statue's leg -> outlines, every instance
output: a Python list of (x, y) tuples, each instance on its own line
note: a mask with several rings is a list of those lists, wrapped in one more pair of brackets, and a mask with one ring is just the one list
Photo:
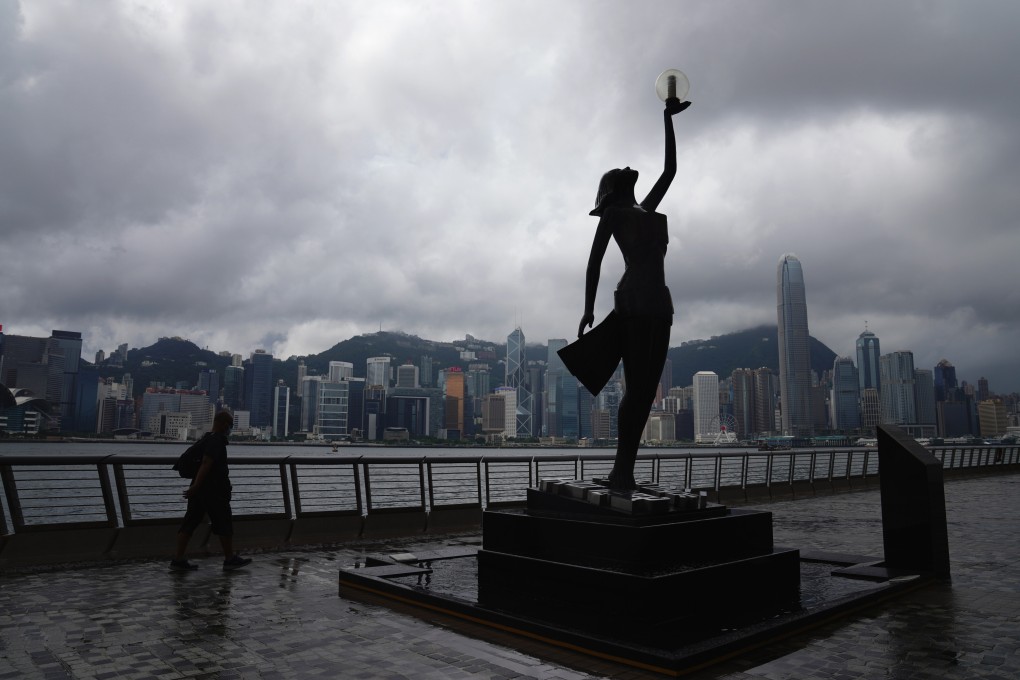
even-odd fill
[(618, 417), (618, 446), (613, 469), (609, 476), (612, 489), (635, 489), (634, 469), (641, 436), (656, 395), (668, 349), (669, 335), (669, 324), (655, 317), (637, 317), (625, 320), (625, 336), (623, 354), (625, 393), (621, 401)]

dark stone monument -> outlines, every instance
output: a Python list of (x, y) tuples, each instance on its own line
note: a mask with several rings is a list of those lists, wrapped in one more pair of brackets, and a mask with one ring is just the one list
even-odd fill
[[(666, 356), (673, 309), (663, 270), (668, 234), (665, 217), (655, 212), (677, 170), (672, 116), (686, 109), (687, 78), (673, 69), (661, 75), (656, 89), (665, 103), (665, 170), (640, 204), (633, 193), (638, 174), (629, 168), (609, 171), (602, 179), (592, 214), (600, 217), (587, 268), (584, 312), (576, 341), (559, 352), (566, 366), (592, 394), (598, 394), (622, 360), (627, 388), (619, 410), (619, 444), (610, 475), (592, 480), (544, 479), (528, 491), (526, 508), (489, 508), (482, 513), (482, 545), (475, 553), (431, 551), (367, 558), (365, 564), (340, 570), (340, 588), (422, 605), (426, 608), (671, 675), (840, 613), (883, 599), (935, 577), (949, 579), (949, 568), (941, 465), (926, 450), (894, 428), (878, 427), (885, 559), (780, 548), (773, 544), (772, 512), (710, 504), (706, 494), (661, 487), (634, 479), (635, 458)], [(613, 312), (589, 333), (602, 260), (611, 239), (624, 255), (625, 272), (615, 291)], [(432, 582), (433, 562), (467, 562), (467, 566), (449, 568), (450, 580), (463, 579), (459, 588)], [(819, 585), (818, 571), (803, 564), (816, 564), (842, 581), (877, 583), (864, 589)], [(804, 598), (804, 583), (816, 588)]]
[(878, 447), (885, 568), (930, 574), (941, 580), (950, 580), (950, 568), (942, 464), (926, 449), (900, 429), (889, 425), (878, 425)]
[(800, 551), (773, 547), (772, 513), (747, 509), (732, 509), (705, 502), (705, 496), (674, 492), (649, 484), (639, 484), (635, 491), (618, 491), (591, 481), (543, 480), (539, 488), (529, 489), (526, 510), (490, 510), (483, 513), (483, 542), (478, 554), (478, 601), (482, 606), (589, 631), (628, 637), (647, 635), (667, 624), (672, 630), (697, 629), (798, 602)]

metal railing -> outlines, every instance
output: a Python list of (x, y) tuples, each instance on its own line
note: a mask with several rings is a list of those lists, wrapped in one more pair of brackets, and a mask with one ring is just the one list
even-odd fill
[[(326, 542), (332, 534), (368, 535), (372, 516), (399, 515), (408, 518), (402, 527), (395, 520), (386, 525), (388, 531), (410, 533), (429, 530), (430, 516), (464, 510), (463, 523), (477, 525), (482, 509), (524, 503), (528, 489), (543, 478), (588, 479), (608, 474), (612, 464), (613, 452), (571, 451), (557, 454), (396, 457), (384, 456), (347, 457), (332, 455), (231, 456), (234, 519), (277, 523), (286, 534), (274, 534), (268, 543), (285, 544), (301, 536)], [(171, 468), (177, 456), (120, 454), (44, 456), (0, 455), (0, 477), (4, 491), (0, 507), (0, 535), (4, 539), (30, 533), (92, 529), (116, 530), (157, 525), (175, 528), (186, 508), (181, 494), (187, 484)], [(816, 493), (875, 483), (879, 470), (876, 449), (818, 448), (775, 451), (645, 450), (638, 458), (635, 477), (668, 487), (707, 491), (713, 500), (733, 502)], [(949, 472), (1020, 465), (1020, 446), (948, 446), (929, 449)], [(344, 533), (325, 520), (349, 518)], [(316, 530), (307, 533), (313, 520), (319, 521)]]

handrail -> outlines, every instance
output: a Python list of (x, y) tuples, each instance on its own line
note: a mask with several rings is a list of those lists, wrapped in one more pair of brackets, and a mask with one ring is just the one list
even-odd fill
[[(241, 519), (286, 519), (405, 512), (429, 513), (445, 507), (485, 507), (524, 502), (526, 490), (544, 476), (590, 477), (608, 472), (613, 452), (582, 450), (564, 453), (436, 456), (352, 456), (329, 454), (231, 455), (235, 516)], [(0, 480), (4, 489), (0, 506), (0, 535), (78, 527), (121, 527), (178, 521), (184, 510), (180, 492), (187, 483), (170, 469), (178, 454), (25, 455), (0, 453)], [(837, 447), (771, 451), (745, 450), (732, 451), (644, 449), (637, 459), (636, 474), (656, 484), (709, 491), (717, 499), (780, 494), (797, 487), (835, 487), (876, 478), (878, 467), (874, 449)], [(933, 447), (929, 449), (947, 470), (988, 468), (1020, 464), (1020, 445), (966, 446)]]

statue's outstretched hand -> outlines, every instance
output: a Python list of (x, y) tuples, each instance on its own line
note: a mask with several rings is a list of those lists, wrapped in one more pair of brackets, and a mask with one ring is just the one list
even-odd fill
[(585, 326), (591, 327), (594, 321), (594, 315), (590, 313), (583, 315), (580, 323), (578, 331), (578, 336), (579, 338), (583, 336)]
[(665, 112), (671, 116), (683, 111), (687, 109), (691, 105), (690, 101), (681, 102), (675, 98), (671, 98), (666, 101), (666, 105)]

